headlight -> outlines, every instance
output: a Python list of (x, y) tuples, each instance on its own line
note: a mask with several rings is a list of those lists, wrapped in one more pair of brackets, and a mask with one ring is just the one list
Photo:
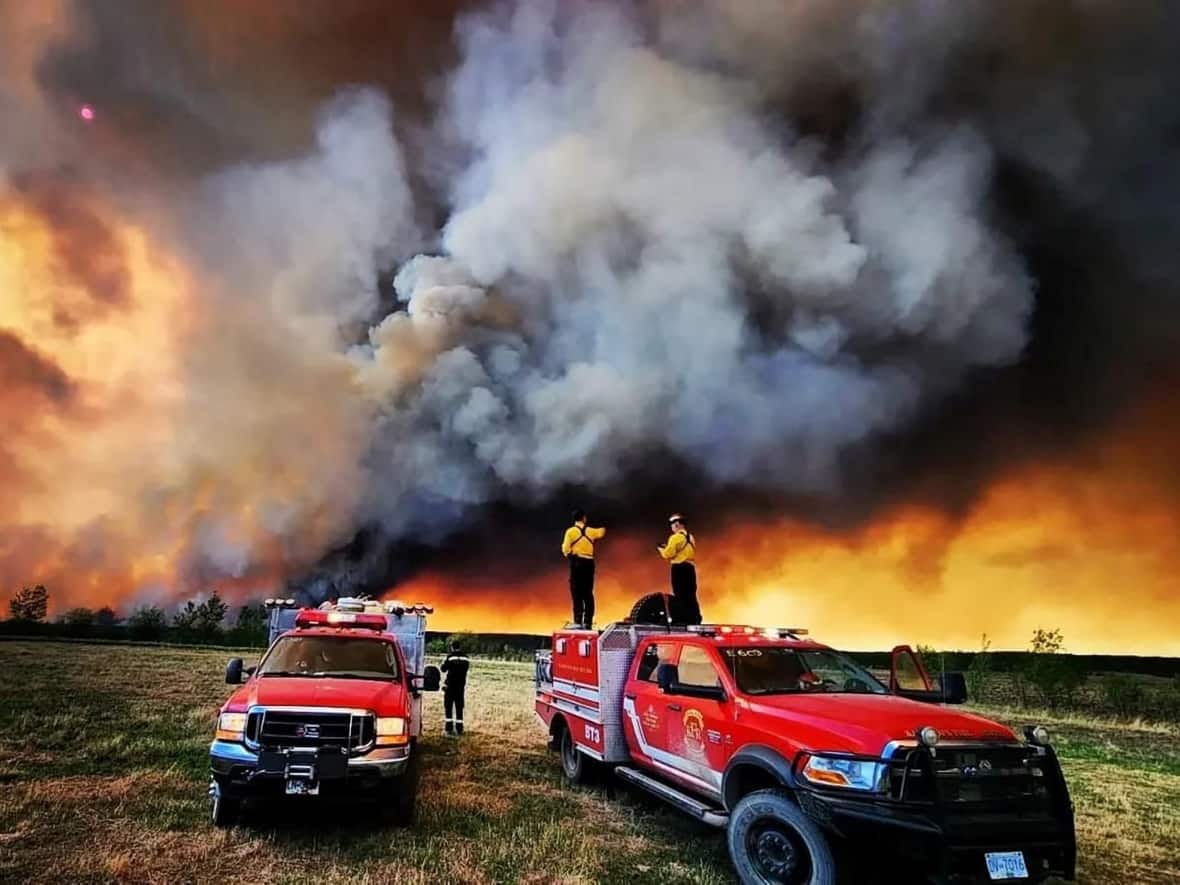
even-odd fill
[(219, 715), (215, 737), (222, 740), (241, 741), (246, 726), (247, 718), (247, 713), (223, 713)]
[(877, 790), (882, 788), (886, 766), (882, 763), (860, 760), (813, 756), (809, 758), (801, 773), (808, 780), (817, 784), (869, 791)]
[(377, 743), (383, 745), (398, 745), (408, 743), (406, 732), (407, 720), (402, 717), (378, 717), (376, 721), (376, 729)]
[(924, 745), (930, 748), (934, 747), (939, 743), (940, 735), (936, 729), (930, 726), (920, 728), (917, 734), (919, 741)]

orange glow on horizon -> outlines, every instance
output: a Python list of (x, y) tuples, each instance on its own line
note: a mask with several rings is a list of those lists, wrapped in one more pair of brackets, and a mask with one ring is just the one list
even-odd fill
[[(1153, 463), (1144, 457), (1135, 432), (1119, 434), (1066, 465), (1023, 467), (996, 481), (958, 523), (936, 511), (905, 505), (849, 536), (832, 535), (793, 519), (735, 525), (712, 532), (697, 525), (699, 594), (706, 621), (808, 627), (819, 640), (850, 649), (881, 650), (902, 642), (975, 651), (986, 632), (995, 649), (1024, 650), (1035, 627), (1060, 627), (1072, 652), (1180, 656), (1180, 598), (1176, 577), (1180, 563), (1180, 519), (1155, 485)], [(570, 617), (564, 563), (557, 561), (551, 573), (506, 588), (475, 575), (431, 572), (390, 591), (388, 596), (434, 603), (432, 630), (547, 633)], [(646, 592), (666, 589), (666, 569), (647, 543), (609, 536), (599, 547), (596, 624), (625, 617), (632, 603)], [(1138, 417), (1155, 419), (1159, 413), (1147, 408)]]

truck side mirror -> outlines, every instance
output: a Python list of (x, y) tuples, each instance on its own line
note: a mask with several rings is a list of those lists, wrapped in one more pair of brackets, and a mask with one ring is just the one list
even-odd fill
[(227, 663), (225, 679), (227, 684), (231, 684), (236, 685), (242, 683), (243, 661), (241, 658), (232, 658)]
[(441, 674), (438, 667), (432, 665), (425, 667), (422, 679), (422, 690), (431, 692), (438, 691), (440, 686)]
[(943, 702), (949, 704), (962, 704), (968, 700), (968, 694), (965, 674), (961, 672), (944, 672), (940, 678), (940, 687), (943, 697)]
[(664, 663), (658, 665), (656, 673), (657, 675), (657, 682), (661, 690), (669, 694), (675, 694), (679, 686), (678, 666), (671, 664)]

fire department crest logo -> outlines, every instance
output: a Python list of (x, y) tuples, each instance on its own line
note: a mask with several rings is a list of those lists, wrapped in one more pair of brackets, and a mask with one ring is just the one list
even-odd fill
[(643, 724), (647, 729), (652, 730), (659, 726), (659, 717), (653, 706), (649, 705), (645, 712), (641, 716)]
[(683, 716), (684, 743), (686, 752), (692, 757), (701, 758), (705, 757), (704, 734), (704, 724), (703, 715), (697, 709), (688, 709)]

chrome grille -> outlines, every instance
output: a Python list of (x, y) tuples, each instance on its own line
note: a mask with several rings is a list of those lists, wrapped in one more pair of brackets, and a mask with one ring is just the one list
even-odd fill
[(375, 743), (375, 719), (371, 713), (352, 711), (331, 711), (319, 709), (276, 709), (254, 708), (247, 715), (246, 740), (248, 744), (269, 750), (297, 747), (334, 748), (352, 754), (366, 752)]

